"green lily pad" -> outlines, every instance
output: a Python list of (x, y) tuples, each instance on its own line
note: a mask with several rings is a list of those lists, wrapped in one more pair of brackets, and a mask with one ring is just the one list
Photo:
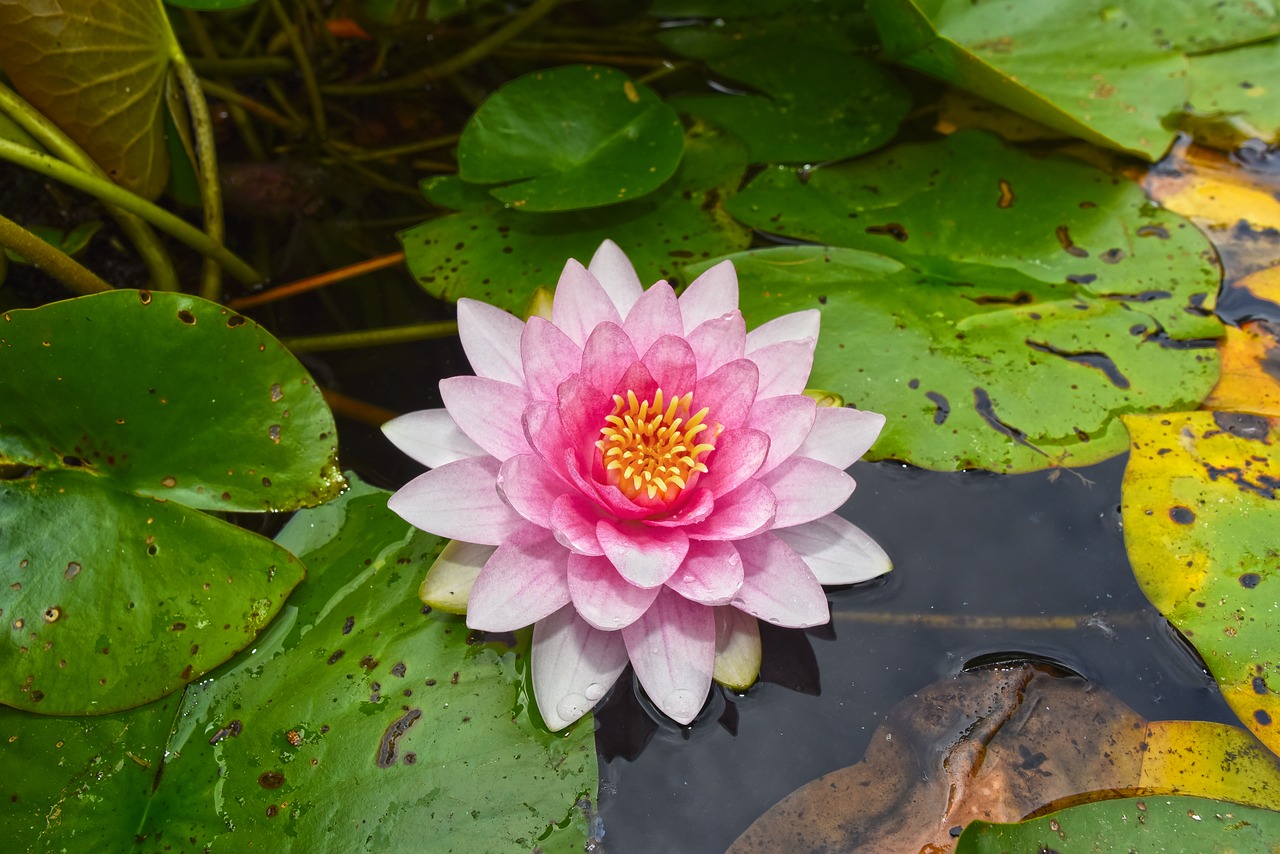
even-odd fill
[(1127, 0), (1126, 5), (1140, 12), (1146, 22), (1151, 37), (1159, 46), (1167, 46), (1193, 54), (1219, 50), (1226, 47), (1248, 44), (1280, 34), (1280, 11), (1273, 0), (1251, 0), (1243, 3), (1223, 2), (1216, 0)]
[(1280, 41), (1273, 41), (1190, 58), (1191, 94), (1191, 109), (1196, 114), (1230, 122), (1237, 128), (1239, 138), (1255, 137), (1270, 142), (1280, 137), (1280, 85), (1276, 84), (1274, 72), (1280, 62)]
[(553, 288), (568, 258), (586, 263), (604, 239), (614, 239), (628, 254), (643, 280), (650, 282), (662, 277), (675, 278), (689, 262), (745, 248), (751, 232), (724, 212), (720, 201), (737, 188), (747, 163), (742, 144), (730, 135), (705, 126), (696, 126), (686, 134), (686, 152), (675, 175), (658, 190), (642, 199), (584, 212), (526, 213), (509, 210), (468, 210), (431, 220), (400, 233), (410, 272), (430, 295), (445, 299), (477, 298), (522, 315), (537, 287)]
[(344, 484), (334, 462), (335, 432), (331, 413), (305, 370), (277, 341), (255, 324), (216, 304), (179, 294), (114, 291), (0, 315), (0, 448), (1, 610), (8, 630), (0, 670), (0, 702), (52, 714), (103, 713), (154, 700), (205, 672), (248, 644), (281, 606), (304, 572), (294, 557), (270, 541), (198, 511), (286, 510), (332, 498)]
[(957, 841), (955, 854), (1001, 854), (1012, 851), (1056, 851), (1069, 852), (1158, 850), (1164, 854), (1201, 854), (1212, 851), (1266, 851), (1280, 835), (1280, 812), (1207, 799), (1181, 796), (1151, 796), (1143, 798), (1125, 798), (1088, 803), (1016, 824), (994, 824), (982, 821), (970, 822)]
[(389, 494), (355, 481), (349, 491), (329, 505), (296, 514), (278, 541), (306, 561), (311, 570), (284, 611), (254, 646), (184, 695), (121, 714), (91, 719), (39, 717), (0, 708), (0, 794), (6, 801), (0, 825), (17, 850), (71, 849), (87, 838), (108, 849), (190, 844), (192, 850), (284, 850), (581, 851), (588, 832), (587, 807), (598, 783), (591, 719), (554, 735), (539, 724), (526, 681), (530, 634), (489, 639), (469, 633), (461, 619), (423, 611), (416, 588), (443, 541), (413, 529), (385, 508)]
[(529, 73), (499, 88), (475, 111), (464, 129), (458, 147), (459, 176), (470, 183), (506, 185), (489, 189), (494, 197), (521, 211), (566, 211), (603, 206), (639, 198), (659, 188), (674, 173), (683, 152), (683, 134), (678, 115), (648, 87), (634, 82), (621, 72), (602, 66), (568, 66)]
[(1190, 412), (1124, 418), (1132, 438), (1132, 450), (1122, 485), (1122, 512), (1126, 549), (1142, 591), (1198, 651), (1220, 687), (1223, 697), (1243, 722), (1271, 751), (1280, 753), (1280, 622), (1276, 607), (1277, 559), (1280, 555), (1280, 493), (1276, 493), (1280, 478), (1280, 419), (1225, 412)]
[(77, 142), (117, 183), (146, 198), (155, 199), (164, 187), (170, 172), (162, 119), (171, 50), (175, 48), (163, 6), (153, 0), (87, 0), (73, 5), (53, 5), (47, 9), (28, 3), (0, 3), (0, 66), (23, 97)]

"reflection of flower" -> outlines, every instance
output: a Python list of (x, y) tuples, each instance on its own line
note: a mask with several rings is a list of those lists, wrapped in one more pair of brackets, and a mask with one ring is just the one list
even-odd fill
[(615, 244), (605, 241), (587, 269), (570, 260), (557, 285), (550, 320), (535, 316), (526, 323), (487, 304), (463, 299), (457, 304), (460, 339), (477, 375), (448, 378), (439, 385), (446, 409), (410, 413), (384, 426), (391, 441), (431, 469), (392, 496), (390, 508), (419, 528), (454, 540), (423, 582), (423, 600), (443, 607), (465, 603), (468, 626), (502, 632), (535, 623), (532, 654), (533, 684), (540, 711), (552, 730), (564, 727), (592, 708), (630, 660), (651, 699), (668, 716), (687, 724), (700, 710), (713, 677), (733, 687), (747, 687), (758, 673), (760, 649), (756, 618), (793, 628), (822, 624), (830, 617), (821, 584), (848, 584), (888, 571), (888, 558), (868, 536), (836, 514), (855, 486), (845, 470), (872, 444), (885, 420), (882, 415), (845, 408), (819, 408), (803, 391), (811, 368), (819, 321), (817, 310), (785, 315), (747, 333), (737, 305), (737, 274), (727, 261), (705, 272), (678, 298), (664, 281), (644, 291), (630, 262)]

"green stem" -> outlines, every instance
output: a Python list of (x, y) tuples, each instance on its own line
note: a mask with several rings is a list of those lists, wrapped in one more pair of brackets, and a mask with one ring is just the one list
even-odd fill
[(323, 87), (325, 93), (335, 95), (371, 95), (411, 90), (442, 78), (448, 77), (483, 60), (499, 47), (511, 40), (549, 14), (565, 0), (537, 0), (510, 20), (507, 24), (464, 50), (440, 62), (396, 79), (373, 84), (340, 85)]
[(202, 76), (249, 77), (256, 77), (272, 74), (283, 74), (292, 73), (296, 68), (295, 63), (285, 57), (267, 56), (261, 57), (216, 58), (207, 57), (201, 58), (191, 58), (192, 67)]
[(457, 335), (457, 323), (453, 321), (436, 322), (353, 332), (299, 337), (282, 339), (282, 343), (294, 353), (335, 350), (384, 345), (447, 337)]
[[(197, 172), (205, 223), (205, 232), (211, 240), (221, 246), (225, 236), (222, 199), (218, 173), (213, 126), (200, 82), (175, 39), (172, 44), (171, 60), (181, 83), (196, 136)], [(221, 266), (207, 255), (204, 264), (200, 294), (205, 300), (218, 301), (221, 296)]]
[(108, 291), (113, 289), (95, 274), (84, 267), (62, 251), (6, 217), (0, 214), (0, 248), (9, 249), (20, 255), (27, 261), (55, 278), (77, 293), (83, 295)]
[[(73, 167), (109, 182), (105, 172), (82, 149), (51, 122), (8, 87), (0, 83), (0, 109), (50, 152)], [(179, 291), (176, 273), (169, 255), (150, 226), (140, 218), (116, 206), (108, 204), (105, 209), (117, 222), (124, 233), (133, 243), (149, 272), (152, 286), (155, 290)]]
[(301, 134), (305, 129), (305, 125), (299, 125), (292, 120), (258, 101), (244, 95), (235, 89), (212, 80), (201, 79), (201, 85), (206, 93), (218, 99), (239, 107), (291, 134)]
[(277, 0), (269, 0), (271, 8), (287, 39), (293, 52), (310, 101), (315, 129), (321, 140), (327, 135), (327, 122), (323, 104), (312, 64), (292, 22)]
[(106, 179), (85, 173), (50, 156), (0, 138), (0, 158), (30, 169), (134, 214), (169, 235), (204, 255), (212, 258), (238, 280), (246, 284), (256, 284), (264, 279), (260, 274), (233, 253), (201, 231), (185, 221)]

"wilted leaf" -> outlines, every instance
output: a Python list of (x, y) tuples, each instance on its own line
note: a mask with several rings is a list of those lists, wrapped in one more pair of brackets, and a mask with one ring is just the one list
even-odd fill
[(150, 200), (160, 195), (168, 176), (168, 158), (164, 136), (162, 114), (172, 38), (162, 5), (154, 0), (52, 0), (39, 4), (20, 2), (0, 3), (0, 65), (22, 95), (80, 145), (117, 183)]
[(1198, 412), (1125, 417), (1133, 443), (1122, 487), (1122, 512), (1126, 549), (1143, 592), (1198, 650), (1236, 715), (1272, 750), (1280, 752), (1280, 701), (1280, 617), (1276, 610), (1277, 560), (1280, 555), (1280, 453), (1276, 449), (1280, 422), (1254, 415), (1219, 412)]
[[(1271, 320), (1261, 318), (1243, 323), (1240, 328), (1226, 326), (1226, 336), (1221, 343), (1222, 369), (1220, 380), (1204, 402), (1204, 408), (1234, 412), (1246, 412), (1261, 415), (1280, 417), (1280, 328)], [(1246, 290), (1256, 297), (1273, 301), (1280, 299), (1280, 267), (1269, 267), (1247, 276), (1235, 283), (1236, 288)]]

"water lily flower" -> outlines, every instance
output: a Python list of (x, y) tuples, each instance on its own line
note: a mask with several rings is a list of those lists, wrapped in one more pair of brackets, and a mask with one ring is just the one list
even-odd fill
[(630, 661), (646, 693), (663, 713), (686, 725), (703, 707), (712, 679), (745, 689), (758, 675), (760, 652), (757, 618), (785, 627), (812, 627), (830, 619), (822, 584), (850, 584), (888, 571), (888, 557), (865, 533), (835, 513), (855, 488), (846, 470), (871, 446), (885, 417), (851, 408), (820, 407), (805, 394), (821, 318), (817, 310), (787, 314), (746, 332), (733, 265), (725, 261), (701, 274), (680, 296), (663, 280), (646, 290), (620, 247), (606, 240), (586, 268), (571, 259), (559, 279), (549, 317), (533, 316), (526, 322), (483, 302), (462, 298), (457, 304), (460, 340), (477, 376), (448, 377), (439, 384), (445, 408), (406, 414), (384, 425), (385, 434), (406, 453), (431, 468), (391, 496), (389, 507), (417, 528), (454, 540), (429, 571), (421, 593), (427, 603), (466, 614), (468, 627), (499, 633), (533, 624), (532, 679), (536, 702), (548, 727), (556, 731), (578, 719), (602, 697)]

